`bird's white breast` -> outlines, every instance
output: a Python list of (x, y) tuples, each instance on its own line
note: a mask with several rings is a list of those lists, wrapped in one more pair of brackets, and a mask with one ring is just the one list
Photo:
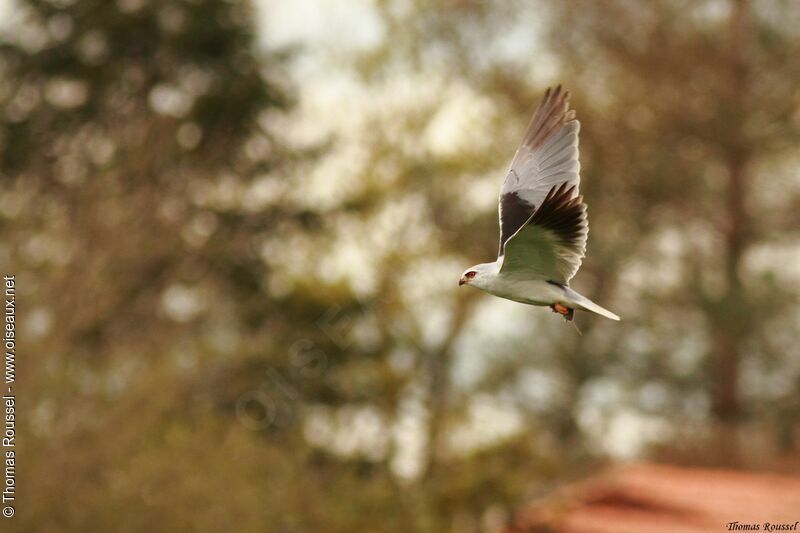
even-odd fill
[(545, 306), (564, 300), (564, 292), (560, 287), (543, 280), (523, 280), (507, 277), (499, 273), (490, 278), (483, 289), (496, 296), (526, 304)]

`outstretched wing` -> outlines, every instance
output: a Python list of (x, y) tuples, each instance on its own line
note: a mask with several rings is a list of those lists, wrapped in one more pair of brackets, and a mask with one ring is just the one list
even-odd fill
[[(562, 91), (560, 85), (553, 91), (548, 89), (532, 118), (522, 142), (512, 160), (511, 167), (502, 187), (499, 200), (500, 234), (499, 257), (504, 255), (505, 243), (526, 224), (554, 187), (565, 183), (575, 197), (579, 194), (578, 136), (580, 124), (575, 118), (574, 111), (569, 110), (569, 91)], [(585, 231), (581, 248), (585, 248)]]
[(578, 270), (584, 257), (588, 228), (586, 209), (582, 196), (575, 196), (576, 187), (565, 182), (558, 186), (553, 186), (543, 200), (541, 204), (517, 232), (506, 241), (501, 272), (507, 275), (519, 275), (527, 279), (541, 279), (566, 284)]

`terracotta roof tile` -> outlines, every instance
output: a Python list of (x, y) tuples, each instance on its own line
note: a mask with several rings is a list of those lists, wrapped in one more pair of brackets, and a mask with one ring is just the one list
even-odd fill
[(565, 487), (546, 499), (533, 503), (518, 513), (508, 533), (536, 532), (603, 533), (651, 532), (690, 533), (712, 531), (728, 531), (727, 524), (734, 521), (744, 524), (758, 524), (763, 532), (765, 522), (795, 525), (800, 519), (800, 478), (771, 474), (692, 468), (647, 464), (639, 464), (617, 468), (591, 479)]

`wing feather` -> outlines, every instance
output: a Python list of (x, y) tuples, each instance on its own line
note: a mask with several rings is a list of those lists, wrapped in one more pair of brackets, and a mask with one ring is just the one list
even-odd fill
[(559, 86), (554, 90), (548, 89), (532, 118), (522, 142), (515, 155), (501, 191), (499, 200), (500, 234), (499, 257), (503, 256), (506, 242), (526, 224), (554, 187), (566, 183), (573, 196), (578, 196), (580, 164), (578, 160), (578, 138), (580, 123), (576, 120), (574, 111), (569, 109), (570, 93)]
[(582, 196), (574, 194), (576, 187), (564, 183), (551, 188), (541, 205), (506, 243), (501, 272), (507, 275), (518, 275), (527, 279), (542, 279), (566, 284), (578, 270), (585, 254), (588, 225), (585, 206)]

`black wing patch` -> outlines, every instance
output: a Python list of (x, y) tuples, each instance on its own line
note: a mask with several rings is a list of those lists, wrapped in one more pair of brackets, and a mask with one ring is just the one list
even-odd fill
[(501, 195), (500, 202), (500, 217), (501, 233), (498, 257), (504, 255), (504, 248), (506, 241), (520, 229), (531, 217), (534, 212), (535, 207), (522, 199), (516, 192), (511, 192)]
[[(524, 161), (520, 161), (537, 150), (550, 138), (557, 133), (569, 122), (575, 120), (575, 112), (569, 109), (569, 103), (570, 95), (569, 91), (563, 91), (559, 84), (553, 92), (549, 87), (531, 119), (520, 147), (516, 153), (502, 190), (507, 192), (501, 194), (499, 203), (501, 232), (498, 257), (503, 256), (506, 241), (520, 229), (530, 218), (537, 206), (523, 200), (518, 194), (521, 186), (521, 180), (517, 172)], [(531, 176), (525, 178), (530, 182)]]
[(559, 186), (553, 186), (540, 206), (530, 218), (528, 223), (554, 232), (565, 246), (573, 248), (583, 256), (584, 250), (583, 248), (587, 229), (586, 220), (586, 207), (581, 196), (574, 196), (575, 185), (567, 188), (568, 183), (565, 182)]

